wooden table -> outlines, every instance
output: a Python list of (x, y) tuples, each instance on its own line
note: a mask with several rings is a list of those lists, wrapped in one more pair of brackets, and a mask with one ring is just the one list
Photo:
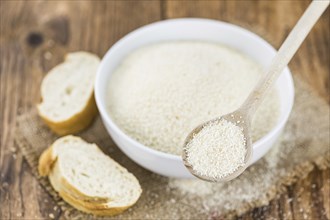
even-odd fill
[[(0, 118), (0, 141), (1, 145), (0, 163), (1, 181), (0, 190), (0, 219), (37, 219), (54, 217), (49, 213), (54, 213), (52, 199), (38, 184), (37, 180), (32, 176), (28, 166), (15, 146), (14, 137), (16, 120), (18, 115), (27, 111), (39, 101), (39, 85), (46, 72), (63, 59), (63, 55), (70, 51), (85, 50), (95, 53), (102, 57), (111, 45), (127, 33), (143, 25), (156, 21), (169, 18), (188, 17), (202, 17), (216, 19), (233, 23), (245, 27), (262, 36), (277, 49), (285, 38), (310, 1), (127, 1), (41, 1), (37, 0), (25, 1), (0, 1), (1, 32), (0, 41), (0, 103), (1, 107)], [(323, 171), (315, 170), (305, 179), (288, 188), (288, 193), (279, 196), (271, 202), (269, 206), (258, 208), (238, 218), (241, 219), (269, 218), (281, 219), (317, 219), (330, 219), (329, 187), (330, 181), (330, 175), (329, 170)], [(329, 102), (329, 8), (297, 53), (289, 66), (294, 74), (299, 74), (311, 85)], [(57, 212), (55, 218), (63, 217), (61, 212)]]

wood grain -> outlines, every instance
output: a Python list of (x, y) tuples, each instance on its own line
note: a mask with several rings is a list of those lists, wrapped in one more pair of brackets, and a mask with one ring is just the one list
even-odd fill
[[(22, 155), (17, 150), (13, 140), (17, 116), (34, 106), (39, 100), (39, 85), (46, 72), (63, 59), (63, 55), (71, 51), (86, 50), (103, 56), (110, 46), (127, 33), (143, 25), (162, 19), (184, 17), (202, 17), (216, 19), (233, 23), (249, 29), (262, 36), (277, 48), (283, 40), (308, 5), (310, 1), (150, 1), (47, 1), (36, 0), (32, 1), (0, 1), (0, 144), (0, 171), (1, 175), (0, 196), (0, 219), (16, 219), (63, 218), (63, 214), (39, 185), (37, 181), (30, 172), (26, 162), (22, 159)], [(305, 179), (288, 188), (288, 193), (279, 196), (271, 202), (269, 206), (258, 208), (237, 219), (330, 219), (330, 175), (329, 170), (323, 171), (315, 170)], [(328, 9), (301, 47), (289, 66), (294, 74), (300, 74), (323, 97), (329, 102), (329, 9)]]

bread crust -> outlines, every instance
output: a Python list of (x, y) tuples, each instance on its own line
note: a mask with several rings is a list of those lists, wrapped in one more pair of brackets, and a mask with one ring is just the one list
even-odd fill
[(45, 150), (41, 155), (39, 158), (38, 169), (38, 173), (39, 171), (40, 176), (47, 176), (50, 172), (53, 164), (55, 160), (53, 157), (53, 153), (52, 146), (51, 146)]
[(106, 205), (98, 205), (91, 203), (79, 200), (76, 199), (69, 194), (63, 191), (60, 191), (59, 194), (64, 200), (75, 208), (83, 212), (89, 213), (94, 215), (103, 216), (111, 216), (116, 215), (121, 213), (130, 207), (131, 206), (119, 207), (111, 207), (111, 208)]
[(73, 134), (81, 131), (88, 127), (92, 122), (95, 117), (98, 113), (98, 112), (95, 101), (94, 94), (92, 93), (84, 108), (79, 112), (74, 115), (68, 119), (63, 121), (54, 121), (42, 114), (38, 104), (38, 112), (40, 116), (52, 131), (61, 136), (69, 134)]

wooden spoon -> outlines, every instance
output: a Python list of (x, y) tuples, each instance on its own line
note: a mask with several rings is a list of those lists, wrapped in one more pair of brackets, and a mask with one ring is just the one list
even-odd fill
[[(330, 1), (326, 0), (322, 1), (318, 1), (314, 0), (307, 9), (282, 45), (273, 60), (267, 72), (263, 76), (240, 108), (233, 112), (228, 114), (204, 123), (193, 130), (186, 139), (184, 146), (182, 158), (185, 165), (192, 174), (203, 180), (214, 182), (228, 181), (233, 179), (240, 175), (245, 170), (252, 158), (253, 151), (250, 132), (250, 126), (252, 118), (260, 104), (265, 97), (267, 92), (273, 85), (276, 80), (280, 75), (300, 46), (316, 22), (328, 6)], [(201, 131), (205, 126), (210, 125), (210, 122), (220, 122), (220, 120), (226, 120), (241, 128), (245, 139), (246, 152), (243, 166), (239, 166), (233, 173), (217, 178), (199, 174), (201, 173), (195, 170), (192, 164), (190, 164), (188, 159), (189, 155), (189, 147), (188, 143), (195, 137), (197, 133)]]

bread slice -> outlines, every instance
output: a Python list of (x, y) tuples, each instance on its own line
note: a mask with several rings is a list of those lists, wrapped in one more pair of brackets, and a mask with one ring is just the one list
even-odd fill
[(86, 52), (75, 52), (67, 55), (64, 62), (51, 69), (43, 80), (41, 86), (41, 92), (42, 102), (37, 106), (39, 114), (48, 126), (56, 133), (60, 135), (72, 134), (80, 131), (87, 127), (92, 121), (97, 112), (96, 104), (95, 102), (93, 93), (94, 81), (100, 60), (97, 56)]
[(48, 176), (51, 183), (54, 188), (64, 200), (74, 207), (85, 212), (97, 215), (113, 215), (118, 214), (136, 203), (141, 194), (142, 190), (137, 179), (123, 167), (106, 155), (94, 144), (90, 144), (75, 136), (65, 136), (54, 142), (53, 145), (44, 151), (39, 160), (39, 164), (38, 168), (41, 176)]

